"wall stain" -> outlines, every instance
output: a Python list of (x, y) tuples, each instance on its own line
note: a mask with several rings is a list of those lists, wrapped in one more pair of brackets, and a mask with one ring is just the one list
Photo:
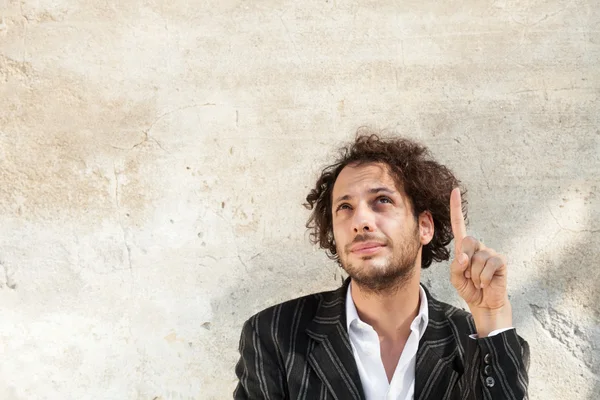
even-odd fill
[(5, 286), (10, 289), (15, 290), (17, 287), (17, 285), (13, 278), (14, 271), (13, 273), (9, 273), (8, 267), (7, 266), (4, 262), (0, 260), (0, 267), (2, 270), (3, 276), (0, 276), (0, 279), (3, 278), (3, 280), (0, 280), (0, 289), (1, 289)]

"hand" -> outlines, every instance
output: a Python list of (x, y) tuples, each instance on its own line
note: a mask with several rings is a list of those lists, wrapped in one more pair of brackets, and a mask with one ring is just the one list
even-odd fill
[(468, 305), (475, 320), (476, 326), (480, 337), (486, 336), (492, 330), (512, 326), (512, 313), (507, 294), (507, 265), (506, 258), (472, 237), (467, 236), (461, 201), (460, 189), (456, 188), (452, 192), (450, 198), (450, 205), (451, 221), (455, 244), (455, 257), (451, 265), (451, 282), (459, 294)]

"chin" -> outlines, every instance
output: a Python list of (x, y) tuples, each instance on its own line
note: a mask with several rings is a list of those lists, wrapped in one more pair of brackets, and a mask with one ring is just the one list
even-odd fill
[(377, 256), (369, 256), (365, 257), (362, 257), (357, 261), (355, 265), (360, 265), (362, 269), (374, 269), (379, 270), (386, 269), (390, 263), (387, 257)]

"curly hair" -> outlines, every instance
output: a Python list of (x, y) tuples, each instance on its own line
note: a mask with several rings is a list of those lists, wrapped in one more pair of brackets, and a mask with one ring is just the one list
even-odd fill
[(434, 234), (432, 240), (423, 247), (421, 267), (428, 268), (434, 260), (439, 262), (449, 259), (450, 252), (447, 246), (453, 238), (450, 215), (450, 192), (457, 187), (461, 187), (463, 213), (466, 220), (467, 210), (466, 191), (450, 170), (434, 160), (426, 147), (414, 141), (396, 136), (382, 137), (381, 133), (359, 129), (354, 142), (349, 143), (339, 149), (339, 157), (334, 163), (324, 168), (314, 187), (307, 196), (304, 206), (312, 211), (306, 225), (310, 232), (311, 242), (326, 250), (327, 255), (339, 263), (333, 231), (332, 212), (332, 193), (335, 182), (342, 169), (348, 165), (356, 166), (371, 163), (382, 163), (386, 165), (398, 187), (403, 189), (411, 202), (415, 219), (424, 211), (430, 211), (434, 224)]

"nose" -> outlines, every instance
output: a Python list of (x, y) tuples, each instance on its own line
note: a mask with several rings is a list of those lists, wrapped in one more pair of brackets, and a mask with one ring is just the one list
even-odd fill
[(375, 228), (374, 216), (371, 210), (365, 205), (359, 205), (355, 210), (353, 218), (353, 231), (358, 234), (358, 233), (369, 232), (373, 232)]

